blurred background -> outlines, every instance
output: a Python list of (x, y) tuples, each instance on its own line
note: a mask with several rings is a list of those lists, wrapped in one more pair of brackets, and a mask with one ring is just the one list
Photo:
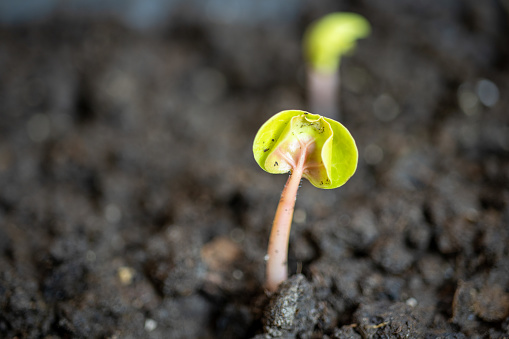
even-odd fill
[(74, 0), (70, 1), (48, 0), (32, 0), (22, 3), (15, 1), (7, 0), (2, 2), (1, 13), (2, 22), (10, 24), (17, 24), (41, 20), (56, 15), (76, 15), (91, 18), (113, 17), (131, 27), (138, 29), (150, 29), (163, 27), (168, 25), (168, 20), (182, 15), (191, 17), (197, 20), (207, 19), (222, 22), (234, 22), (249, 25), (256, 25), (269, 22), (284, 22), (288, 23), (296, 20), (304, 4), (303, 0), (279, 1), (271, 1), (265, 0), (257, 2), (224, 0), (212, 1), (153, 0), (145, 1), (138, 0), (122, 1), (117, 0), (99, 1)]
[(259, 169), (252, 156), (252, 142), (258, 128), (271, 116), (284, 109), (308, 109), (306, 69), (301, 44), (303, 32), (312, 21), (333, 11), (361, 13), (372, 25), (372, 34), (359, 42), (356, 51), (341, 60), (341, 84), (337, 100), (343, 114), (341, 122), (351, 131), (360, 152), (357, 173), (345, 186), (335, 190), (320, 190), (303, 181), (297, 202), (289, 254), (290, 274), (302, 272), (313, 287), (314, 315), (297, 330), (303, 336), (340, 337), (350, 331), (359, 338), (366, 319), (389, 319), (412, 337), (509, 335), (509, 228), (509, 5), (507, 0), (388, 1), (240, 0), (87, 0), (0, 0), (0, 310), (0, 336), (31, 338), (81, 337), (162, 338), (247, 338), (265, 332), (262, 321), (264, 260), (269, 230), (286, 175), (272, 176)]

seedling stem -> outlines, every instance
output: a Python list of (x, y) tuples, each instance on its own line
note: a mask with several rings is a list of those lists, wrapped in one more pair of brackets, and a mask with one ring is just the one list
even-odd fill
[(276, 212), (269, 240), (268, 251), (268, 257), (266, 269), (266, 288), (270, 291), (275, 291), (281, 282), (287, 280), (287, 262), (289, 238), (297, 194), (304, 170), (304, 166), (307, 152), (308, 145), (301, 143), (301, 152), (297, 164), (295, 164), (283, 190), (281, 196)]

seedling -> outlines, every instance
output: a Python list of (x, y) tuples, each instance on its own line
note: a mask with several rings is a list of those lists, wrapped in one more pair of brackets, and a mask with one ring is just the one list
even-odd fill
[(348, 130), (340, 123), (332, 119), (298, 110), (286, 110), (275, 115), (262, 125), (255, 138), (253, 146), (253, 151), (255, 159), (261, 168), (269, 173), (278, 174), (291, 173), (282, 192), (273, 223), (268, 246), (266, 273), (266, 288), (273, 293), (282, 281), (287, 280), (287, 261), (289, 237), (297, 193), (302, 177), (306, 178), (316, 187), (324, 189), (332, 189), (342, 186), (354, 173), (357, 167), (358, 153), (354, 140)]
[(310, 103), (311, 110), (335, 118), (339, 118), (339, 109), (337, 105), (337, 95), (340, 81), (339, 72), (340, 61), (342, 56), (353, 51), (356, 46), (356, 40), (366, 37), (370, 34), (371, 29), (368, 21), (360, 15), (354, 13), (342, 12), (335, 12), (327, 15), (315, 22), (311, 24), (305, 33), (303, 42), (304, 52), (308, 65), (307, 71), (308, 81), (308, 99)]

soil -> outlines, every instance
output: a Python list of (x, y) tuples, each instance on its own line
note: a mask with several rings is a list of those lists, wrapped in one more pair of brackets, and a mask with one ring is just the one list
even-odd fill
[[(303, 4), (297, 20), (259, 25), (200, 20), (184, 11), (159, 30), (139, 32), (110, 20), (85, 20), (58, 16), (41, 22), (0, 28), (0, 338), (509, 338), (509, 28), (506, 1), (449, 1), (443, 2), (367, 1)], [(268, 175), (255, 164), (251, 150), (254, 134), (264, 121), (283, 109), (306, 109), (304, 65), (299, 41), (309, 20), (338, 9), (359, 12), (371, 21), (374, 30), (341, 65), (341, 122), (352, 132), (360, 152), (358, 171), (346, 185), (336, 190), (320, 190), (303, 181), (298, 198), (289, 251), (290, 279), (272, 296), (263, 291), (264, 259), (271, 222), (287, 175)]]

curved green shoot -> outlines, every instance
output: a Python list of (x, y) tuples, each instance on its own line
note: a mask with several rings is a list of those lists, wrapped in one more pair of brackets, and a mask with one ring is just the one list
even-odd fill
[(297, 192), (302, 177), (306, 178), (316, 187), (326, 189), (336, 188), (346, 183), (356, 170), (358, 159), (358, 152), (353, 138), (347, 129), (337, 121), (319, 115), (297, 110), (287, 110), (279, 113), (272, 117), (259, 129), (253, 144), (253, 153), (256, 161), (262, 169), (272, 174), (291, 173), (283, 191), (274, 220), (269, 242), (266, 275), (266, 288), (273, 293), (282, 281), (287, 279), (287, 257), (289, 236)]
[(332, 73), (336, 72), (339, 66), (341, 57), (352, 50), (356, 47), (356, 40), (367, 37), (371, 33), (371, 28), (369, 22), (359, 14), (346, 12), (335, 12), (327, 15), (312, 24), (306, 31), (304, 37), (304, 52), (308, 62), (314, 70), (325, 73)]
[(253, 151), (255, 159), (262, 169), (273, 174), (278, 174), (291, 172), (297, 164), (298, 158), (303, 146), (307, 145), (306, 161), (304, 165), (303, 177), (307, 179), (316, 187), (324, 189), (333, 189), (341, 186), (352, 176), (356, 169), (358, 154), (354, 139), (346, 128), (335, 120), (298, 110), (287, 110), (279, 113), (270, 118), (259, 130), (254, 140)]

